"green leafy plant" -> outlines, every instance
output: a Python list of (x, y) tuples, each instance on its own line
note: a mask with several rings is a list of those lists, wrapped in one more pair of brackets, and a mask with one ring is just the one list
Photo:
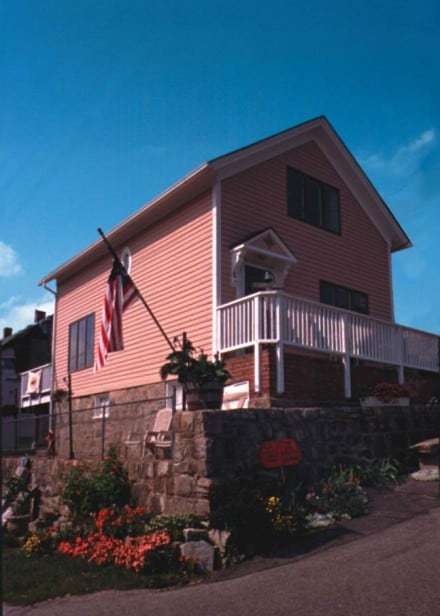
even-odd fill
[(28, 476), (17, 477), (13, 476), (8, 479), (5, 483), (4, 490), (5, 505), (8, 505), (15, 500), (19, 493), (28, 493)]
[(186, 385), (191, 385), (201, 387), (211, 384), (216, 384), (223, 385), (230, 377), (230, 373), (226, 370), (224, 362), (216, 355), (214, 360), (210, 360), (207, 355), (202, 352), (196, 357), (195, 355), (196, 351), (191, 341), (184, 337), (179, 349), (171, 352), (166, 358), (166, 363), (160, 368), (160, 376), (164, 380), (169, 376), (176, 376), (179, 383)]
[(309, 505), (317, 512), (321, 514), (331, 514), (337, 519), (345, 516), (356, 517), (363, 515), (367, 512), (368, 497), (360, 484), (360, 480), (353, 468), (335, 467), (331, 469), (327, 478), (321, 481), (316, 488), (311, 490), (306, 497)]
[(55, 543), (54, 539), (50, 533), (46, 531), (37, 531), (30, 534), (23, 545), (22, 549), (26, 556), (29, 557), (33, 555), (39, 555), (39, 556), (53, 552), (55, 547)]
[(401, 466), (397, 460), (387, 458), (385, 459), (377, 459), (365, 465), (357, 465), (353, 467), (353, 471), (358, 478), (362, 486), (371, 487), (384, 487), (398, 483), (401, 472)]
[(231, 532), (230, 547), (234, 553), (232, 558), (239, 554), (248, 556), (261, 551), (267, 551), (272, 546), (274, 538), (273, 515), (267, 504), (270, 497), (280, 497), (282, 489), (278, 481), (257, 477), (231, 480), (216, 484), (211, 491), (211, 504), (210, 527)]
[(145, 532), (149, 533), (151, 532), (166, 531), (171, 537), (173, 541), (180, 541), (184, 540), (183, 531), (186, 528), (203, 528), (202, 519), (194, 514), (189, 514), (185, 515), (161, 515), (151, 518), (147, 523), (145, 527)]
[(95, 472), (79, 467), (71, 469), (66, 478), (65, 486), (62, 495), (63, 500), (68, 506), (73, 516), (77, 520), (85, 519), (92, 513), (104, 508), (113, 506), (120, 507), (129, 504), (131, 495), (131, 486), (127, 472), (117, 457), (116, 451), (112, 446), (108, 452), (106, 459)]

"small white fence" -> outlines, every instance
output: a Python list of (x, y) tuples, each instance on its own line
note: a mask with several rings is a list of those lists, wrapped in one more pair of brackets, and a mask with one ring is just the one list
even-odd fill
[(399, 368), (399, 379), (402, 383), (404, 367), (439, 372), (439, 336), (428, 333), (304, 299), (294, 297), (278, 291), (264, 291), (222, 305), (217, 308), (218, 320), (217, 324), (218, 350), (223, 353), (251, 346), (255, 347), (255, 390), (260, 391), (260, 344), (273, 343), (277, 345), (277, 387), (279, 394), (284, 392), (284, 346), (288, 345), (342, 356), (345, 368), (345, 395), (351, 397), (350, 357), (394, 365)]

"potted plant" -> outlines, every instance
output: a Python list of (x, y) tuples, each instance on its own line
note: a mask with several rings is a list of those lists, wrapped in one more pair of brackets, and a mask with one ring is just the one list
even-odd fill
[(182, 343), (179, 348), (170, 353), (160, 371), (161, 379), (165, 380), (168, 376), (176, 376), (178, 381), (183, 386), (188, 410), (194, 410), (202, 408), (211, 409), (220, 409), (222, 405), (224, 384), (230, 377), (223, 361), (216, 355), (214, 360), (210, 360), (206, 354), (202, 352), (196, 357), (196, 351), (190, 340), (184, 334)]
[(414, 395), (412, 385), (382, 382), (370, 389), (370, 395), (360, 399), (361, 406), (365, 408), (379, 406), (409, 406), (410, 400)]

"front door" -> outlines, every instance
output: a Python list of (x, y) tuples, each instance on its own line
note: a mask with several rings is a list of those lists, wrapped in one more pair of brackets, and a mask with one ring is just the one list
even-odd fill
[(256, 267), (249, 265), (245, 265), (245, 270), (244, 274), (245, 278), (244, 290), (244, 294), (247, 295), (260, 291), (265, 289), (264, 285), (272, 281), (273, 279), (273, 275), (271, 271), (267, 269)]

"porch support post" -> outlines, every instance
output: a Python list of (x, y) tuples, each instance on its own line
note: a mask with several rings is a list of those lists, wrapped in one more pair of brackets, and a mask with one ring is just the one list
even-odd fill
[(284, 305), (283, 297), (278, 293), (276, 301), (276, 320), (277, 332), (276, 355), (276, 364), (277, 386), (277, 394), (283, 394), (285, 391), (284, 354), (284, 315), (283, 311)]
[(260, 340), (260, 296), (256, 295), (254, 298), (254, 387), (255, 393), (261, 393), (261, 348), (259, 340)]
[(345, 314), (343, 316), (344, 347), (344, 354), (342, 359), (344, 368), (344, 390), (345, 398), (349, 399), (352, 395), (351, 370), (350, 343), (349, 319), (349, 315)]

